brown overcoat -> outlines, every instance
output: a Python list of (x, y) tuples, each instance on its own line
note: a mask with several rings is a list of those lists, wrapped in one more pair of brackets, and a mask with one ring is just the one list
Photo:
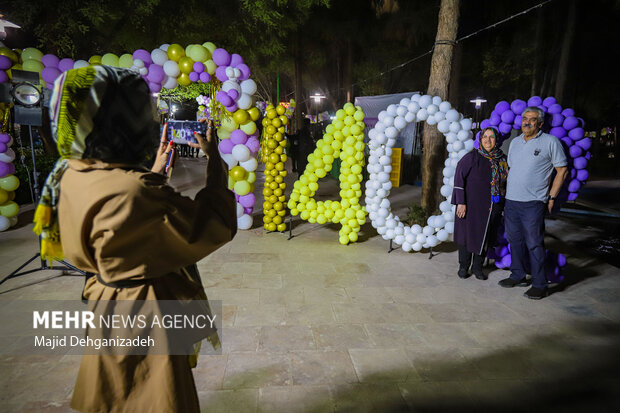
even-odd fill
[[(81, 269), (99, 275), (88, 279), (83, 293), (88, 300), (181, 300), (206, 298), (200, 281), (183, 269), (194, 264), (232, 239), (236, 232), (236, 211), (234, 194), (222, 185), (207, 185), (192, 199), (182, 196), (167, 185), (165, 177), (135, 167), (109, 164), (98, 160), (70, 160), (62, 179), (58, 212), (62, 243), (66, 258)], [(84, 355), (82, 360), (71, 404), (72, 408), (85, 412), (199, 412), (199, 406), (188, 356), (148, 355), (144, 356), (98, 355)], [(114, 288), (115, 283), (139, 279), (146, 282), (126, 288)]]

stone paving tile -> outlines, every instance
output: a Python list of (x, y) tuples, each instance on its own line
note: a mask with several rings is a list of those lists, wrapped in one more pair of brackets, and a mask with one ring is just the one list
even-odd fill
[(296, 304), (304, 304), (304, 294), (303, 287), (285, 287), (280, 289), (260, 289), (260, 303), (263, 305), (272, 305), (277, 304), (281, 305)]
[(323, 325), (313, 326), (312, 328), (318, 348), (328, 350), (326, 349), (334, 350), (354, 348), (373, 348), (374, 344), (367, 334), (363, 326), (359, 324), (337, 324), (333, 325)]
[(471, 380), (478, 379), (479, 375), (477, 370), (467, 357), (462, 354), (458, 347), (450, 348), (432, 348), (421, 346), (410, 347), (406, 347), (406, 353), (415, 369), (421, 378), (425, 381), (442, 381)]
[(292, 361), (292, 376), (294, 385), (312, 385), (325, 384), (354, 383), (359, 382), (348, 351), (320, 351), (293, 351), (291, 355)]
[(224, 327), (221, 335), (222, 347), (223, 353), (246, 352), (254, 352), (258, 350), (260, 330), (262, 328), (258, 326), (252, 327), (245, 326), (241, 327)]
[(223, 305), (222, 308), (222, 326), (226, 327), (230, 327), (234, 325), (235, 320), (237, 311), (237, 306), (227, 305)]
[(399, 348), (382, 348), (378, 349), (348, 349), (358, 377), (361, 382), (388, 382), (392, 381), (399, 382), (404, 381), (412, 377), (418, 377), (417, 372), (413, 369), (409, 358), (404, 350)]
[(469, 395), (467, 387), (462, 382), (456, 381), (443, 381), (441, 382), (406, 382), (398, 384), (402, 395), (411, 411), (419, 412), (430, 411), (470, 411), (476, 405)]
[(331, 303), (346, 303), (351, 301), (344, 288), (322, 288), (303, 286), (304, 300), (305, 304), (324, 304), (328, 305)]
[(391, 303), (396, 301), (393, 297), (393, 295), (389, 292), (387, 288), (379, 287), (369, 287), (365, 288), (352, 286), (345, 289), (352, 302), (361, 304), (368, 303)]
[(316, 350), (316, 345), (311, 328), (307, 326), (281, 325), (283, 326), (266, 326), (262, 327), (259, 338), (259, 351), (271, 352), (275, 353), (280, 352), (286, 352), (294, 350)]
[(206, 288), (206, 292), (209, 299), (222, 301), (222, 305), (259, 305), (259, 289), (235, 288)]
[(277, 289), (282, 288), (283, 285), (282, 276), (281, 274), (243, 274), (242, 285), (244, 288), (259, 289), (268, 289), (272, 288)]
[(221, 390), (228, 358), (228, 354), (221, 355), (210, 355), (208, 356), (200, 355), (197, 366), (193, 370), (194, 379), (197, 391), (220, 389)]
[(236, 353), (234, 357), (229, 357), (223, 384), (223, 389), (257, 388), (269, 386), (287, 386), (291, 384), (291, 367), (290, 356), (286, 354), (252, 353)]
[(281, 412), (301, 412), (305, 411), (314, 413), (333, 412), (334, 407), (329, 387), (316, 385), (310, 386), (303, 385), (303, 386), (294, 385), (294, 386), (279, 387), (277, 386), (267, 387), (259, 389), (258, 411), (266, 413)]
[(285, 323), (288, 325), (311, 325), (332, 324), (336, 323), (335, 316), (331, 305), (327, 304), (307, 304), (303, 305), (293, 304), (288, 304), (286, 307)]
[(204, 287), (208, 289), (237, 289), (241, 288), (246, 287), (243, 282), (243, 276), (239, 273), (225, 273), (219, 272), (214, 274), (203, 274), (201, 278), (203, 282)]
[(385, 412), (395, 412), (406, 411), (408, 407), (402, 395), (397, 383), (363, 383), (359, 384), (343, 384), (330, 386), (331, 391), (334, 402), (334, 412), (357, 412), (362, 413)]
[(234, 390), (213, 390), (199, 391), (198, 395), (201, 408), (201, 413), (228, 413), (232, 412), (239, 413), (256, 413), (258, 408), (258, 389), (238, 389)]
[(427, 345), (419, 330), (412, 325), (400, 323), (402, 324), (366, 324), (365, 328), (370, 338), (375, 344), (379, 348), (403, 347), (420, 345), (422, 346)]
[(285, 306), (278, 304), (260, 304), (262, 305), (239, 306), (235, 320), (235, 327), (256, 326), (280, 325), (285, 323)]
[(429, 347), (437, 346), (466, 346), (475, 346), (477, 343), (467, 335), (466, 331), (460, 323), (424, 323), (422, 324), (416, 324), (415, 327), (420, 333)]

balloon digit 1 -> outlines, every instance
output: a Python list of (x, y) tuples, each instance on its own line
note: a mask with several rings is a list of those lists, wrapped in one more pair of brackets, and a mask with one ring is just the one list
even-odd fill
[(286, 109), (283, 105), (278, 105), (275, 109), (271, 104), (267, 111), (264, 119), (265, 129), (265, 145), (267, 149), (265, 159), (266, 166), (265, 171), (265, 185), (263, 190), (263, 194), (265, 199), (263, 206), (264, 216), (263, 215), (264, 228), (269, 231), (286, 231), (286, 224), (283, 220), (286, 214), (285, 205), (286, 198), (284, 194), (286, 185), (283, 179), (286, 174), (284, 164), (288, 158), (284, 151), (287, 141), (284, 134), (286, 125), (289, 119), (284, 116)]
[[(308, 164), (302, 176), (293, 184), (293, 190), (288, 203), (292, 215), (299, 215), (303, 219), (313, 223), (323, 224), (329, 221), (342, 224), (339, 241), (343, 245), (357, 241), (360, 228), (366, 221), (366, 210), (358, 203), (362, 193), (361, 189), (362, 173), (364, 162), (364, 114), (360, 106), (356, 107), (350, 103), (346, 103), (343, 108), (337, 111), (336, 118), (333, 123), (327, 126), (325, 135), (317, 142), (317, 146), (314, 152), (308, 156)], [(339, 178), (341, 201), (315, 201), (313, 198), (318, 188), (318, 179), (322, 178), (331, 170), (333, 162), (338, 158), (342, 159)]]

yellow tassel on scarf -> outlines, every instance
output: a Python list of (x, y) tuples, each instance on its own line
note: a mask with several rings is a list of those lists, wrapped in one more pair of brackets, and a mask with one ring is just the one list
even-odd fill
[(59, 229), (57, 223), (51, 223), (52, 211), (52, 207), (40, 203), (37, 207), (35, 212), (33, 233), (34, 232), (41, 237), (41, 256), (43, 259), (56, 260), (64, 260), (64, 255), (60, 239)]
[(41, 204), (38, 204), (35, 213), (33, 222), (35, 223), (33, 230), (37, 235), (41, 235), (44, 228), (49, 227), (51, 218), (52, 208), (49, 206)]

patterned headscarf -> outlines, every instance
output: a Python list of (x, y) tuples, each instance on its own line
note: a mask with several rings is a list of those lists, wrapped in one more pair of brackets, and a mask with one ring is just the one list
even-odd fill
[(60, 158), (47, 178), (35, 214), (33, 231), (41, 237), (41, 257), (45, 259), (60, 260), (64, 258), (59, 232), (57, 209), (60, 192), (60, 181), (68, 166), (68, 159), (82, 159), (87, 146), (87, 139), (97, 139), (97, 145), (104, 139), (114, 139), (116, 143), (102, 153), (108, 153), (121, 148), (138, 157), (152, 146), (148, 138), (152, 131), (153, 121), (148, 87), (139, 74), (130, 70), (103, 66), (90, 66), (71, 70), (64, 73), (55, 81), (50, 103), (51, 132), (60, 153)]
[(499, 202), (499, 197), (505, 196), (507, 175), (507, 164), (504, 153), (501, 150), (497, 144), (497, 134), (494, 128), (487, 128), (480, 133), (480, 141), (482, 136), (486, 130), (491, 130), (496, 138), (496, 144), (490, 152), (487, 152), (480, 143), (478, 151), (481, 155), (489, 160), (491, 164), (491, 195), (494, 202)]

